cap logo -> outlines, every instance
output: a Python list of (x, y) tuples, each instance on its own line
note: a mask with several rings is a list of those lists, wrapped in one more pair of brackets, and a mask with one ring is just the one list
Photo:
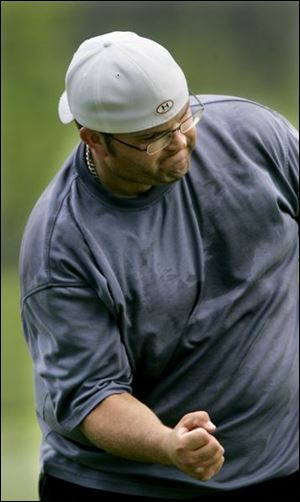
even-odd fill
[(162, 103), (157, 107), (156, 111), (158, 114), (162, 114), (166, 113), (173, 107), (174, 103), (172, 100), (167, 100)]

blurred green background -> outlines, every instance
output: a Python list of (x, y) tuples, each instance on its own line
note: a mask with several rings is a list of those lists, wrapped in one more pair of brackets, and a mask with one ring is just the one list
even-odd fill
[(280, 111), (298, 128), (298, 1), (251, 1), (207, 1), (147, 1), (143, 2), (61, 1), (5, 1), (1, 3), (2, 17), (2, 261), (2, 481), (2, 501), (22, 501), (37, 500), (37, 481), (39, 466), (39, 431), (35, 420), (32, 381), (32, 365), (22, 336), (19, 309), (18, 258), (21, 236), (29, 213), (38, 196), (59, 168), (68, 153), (78, 140), (75, 128), (61, 125), (57, 116), (57, 101), (64, 87), (64, 75), (73, 53), (84, 39), (114, 30), (130, 30), (155, 40), (168, 48), (185, 72), (191, 89), (196, 93), (215, 93), (242, 96), (258, 101)]

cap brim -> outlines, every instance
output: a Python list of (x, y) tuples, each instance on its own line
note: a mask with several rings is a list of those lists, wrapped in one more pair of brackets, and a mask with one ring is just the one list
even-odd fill
[(66, 91), (64, 91), (59, 101), (58, 111), (59, 117), (62, 123), (66, 124), (69, 123), (74, 120), (74, 118), (69, 107)]

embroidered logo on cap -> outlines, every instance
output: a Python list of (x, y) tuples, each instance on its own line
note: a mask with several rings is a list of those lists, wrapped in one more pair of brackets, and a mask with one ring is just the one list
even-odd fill
[(156, 112), (160, 114), (163, 114), (167, 112), (173, 107), (174, 103), (172, 100), (167, 100), (162, 103), (157, 107)]

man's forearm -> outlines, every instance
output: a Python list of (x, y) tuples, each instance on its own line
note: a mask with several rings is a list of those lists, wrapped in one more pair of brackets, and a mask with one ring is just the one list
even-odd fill
[(125, 393), (109, 396), (92, 411), (82, 422), (81, 429), (87, 438), (98, 447), (114, 455), (128, 459), (141, 462), (173, 465), (190, 476), (205, 481), (217, 474), (224, 463), (224, 449), (213, 435), (215, 427), (210, 421), (209, 415), (204, 411), (196, 411), (183, 416), (176, 426), (172, 429), (164, 425), (159, 419), (149, 408), (129, 394)]
[(124, 393), (109, 396), (89, 414), (81, 424), (82, 431), (89, 440), (98, 447), (112, 454), (136, 461), (166, 464), (172, 463), (168, 456), (165, 445), (172, 430), (164, 425), (152, 411), (142, 403), (129, 394)]

